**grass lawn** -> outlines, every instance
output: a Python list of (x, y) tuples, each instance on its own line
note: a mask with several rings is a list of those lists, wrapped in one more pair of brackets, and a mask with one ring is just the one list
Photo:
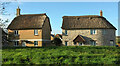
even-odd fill
[(78, 46), (65, 46), (61, 47), (25, 47), (27, 48), (23, 47), (16, 47), (18, 48), (12, 47), (7, 48), (9, 47), (4, 48), (6, 47), (4, 47), (2, 51), (2, 60), (3, 64), (120, 64), (120, 46), (119, 48), (117, 47), (103, 47), (95, 46), (97, 47), (93, 46), (80, 46), (82, 47)]

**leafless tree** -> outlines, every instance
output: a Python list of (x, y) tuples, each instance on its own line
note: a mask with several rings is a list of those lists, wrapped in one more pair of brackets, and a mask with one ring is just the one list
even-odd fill
[[(6, 10), (7, 5), (11, 2), (0, 2), (0, 15), (9, 15)], [(7, 22), (8, 24), (9, 20), (8, 19), (4, 19), (0, 18), (0, 26), (1, 28), (5, 28)]]

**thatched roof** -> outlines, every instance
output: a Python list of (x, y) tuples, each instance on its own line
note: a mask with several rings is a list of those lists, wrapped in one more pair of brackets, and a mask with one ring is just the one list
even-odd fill
[(24, 29), (22, 30), (27, 29), (41, 29), (46, 19), (47, 18), (48, 18), (46, 14), (45, 13), (43, 14), (27, 14), (29, 15), (25, 14), (27, 15), (22, 15), (15, 17), (11, 23), (8, 27), (8, 29), (15, 30), (19, 30)]
[(101, 16), (95, 15), (89, 15), (87, 16), (63, 16), (62, 30), (63, 29), (116, 29), (111, 23), (106, 20), (107, 19)]

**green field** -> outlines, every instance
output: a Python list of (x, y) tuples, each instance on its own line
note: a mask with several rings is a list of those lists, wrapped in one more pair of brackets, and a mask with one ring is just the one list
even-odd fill
[(62, 47), (25, 47), (27, 48), (23, 47), (19, 47), (15, 48), (14, 47), (6, 48), (8, 47), (4, 48), (3, 47), (2, 56), (2, 60), (3, 64), (120, 64), (120, 48), (116, 47), (102, 47), (88, 46), (90, 47), (86, 46), (70, 46), (68, 47), (64, 46)]

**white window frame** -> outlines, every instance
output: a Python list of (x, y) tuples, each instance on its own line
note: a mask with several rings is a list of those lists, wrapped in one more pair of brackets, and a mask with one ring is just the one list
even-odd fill
[(97, 34), (97, 33), (96, 29), (91, 29), (90, 32), (91, 35), (96, 34)]
[(38, 30), (36, 28), (34, 31), (34, 35), (38, 35)]
[(19, 35), (19, 34), (18, 30), (15, 30), (14, 33), (14, 35)]
[(15, 41), (14, 44), (14, 46), (18, 46), (19, 45), (19, 41)]
[[(38, 46), (38, 45), (38, 41), (34, 41), (34, 42), (34, 46)], [(35, 44), (36, 42), (37, 42), (37, 44)]]
[(80, 47), (81, 46), (84, 44), (80, 42), (78, 43)]
[(22, 42), (22, 45), (23, 47), (26, 46), (26, 42)]

